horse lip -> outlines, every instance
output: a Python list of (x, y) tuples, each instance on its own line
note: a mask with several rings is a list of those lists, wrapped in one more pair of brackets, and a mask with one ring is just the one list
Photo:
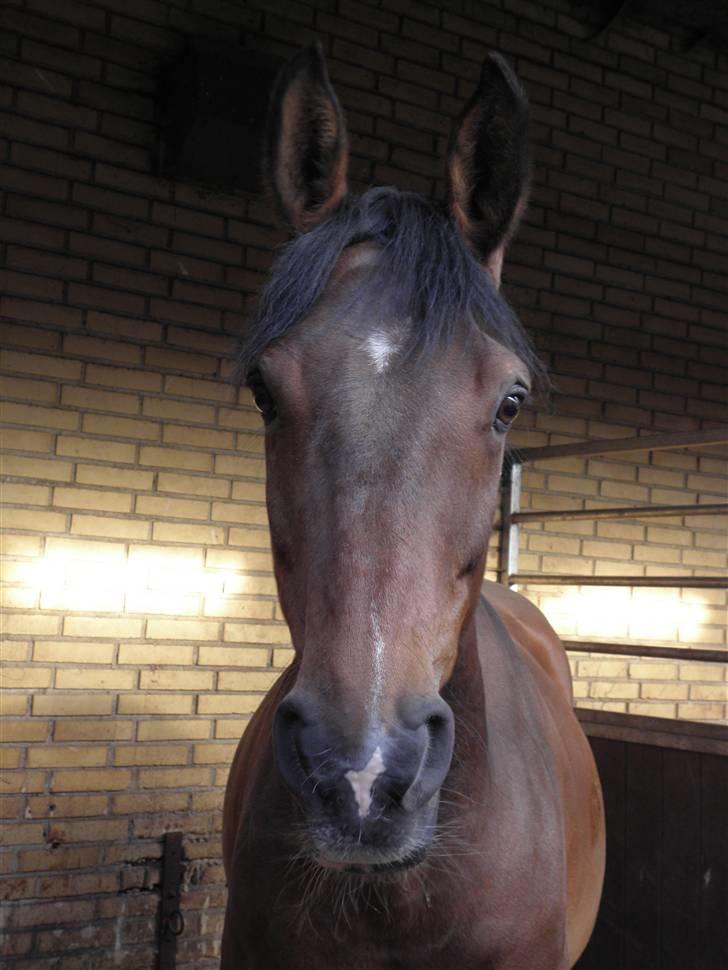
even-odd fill
[(363, 863), (329, 859), (319, 857), (315, 860), (323, 868), (349, 875), (368, 875), (387, 874), (412, 868), (423, 862), (427, 854), (427, 846), (422, 846), (413, 850), (401, 858), (385, 862)]

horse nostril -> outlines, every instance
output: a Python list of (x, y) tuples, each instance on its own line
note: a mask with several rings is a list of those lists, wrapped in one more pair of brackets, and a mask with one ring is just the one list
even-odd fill
[(288, 786), (295, 791), (300, 791), (305, 783), (310, 771), (301, 749), (301, 734), (308, 721), (303, 700), (291, 694), (286, 697), (279, 705), (275, 715), (273, 727), (273, 744), (276, 762), (281, 775)]

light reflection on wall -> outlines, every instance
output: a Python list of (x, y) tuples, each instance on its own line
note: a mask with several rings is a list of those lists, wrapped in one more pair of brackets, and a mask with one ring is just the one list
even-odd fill
[(158, 613), (180, 615), (200, 614), (203, 600), (208, 608), (221, 603), (233, 592), (245, 592), (243, 578), (239, 572), (227, 569), (213, 569), (191, 560), (181, 553), (153, 551), (151, 555), (141, 555), (126, 559), (110, 551), (94, 551), (89, 554), (64, 550), (51, 550), (44, 557), (25, 565), (23, 584), (39, 592), (41, 609), (95, 612)]
[(616, 639), (647, 641), (665, 641), (686, 643), (697, 637), (706, 618), (707, 609), (699, 594), (682, 599), (678, 590), (649, 589), (631, 589), (626, 587), (582, 588), (571, 587), (560, 592), (543, 594), (539, 600), (540, 607), (559, 634), (565, 637), (574, 636), (604, 641)]

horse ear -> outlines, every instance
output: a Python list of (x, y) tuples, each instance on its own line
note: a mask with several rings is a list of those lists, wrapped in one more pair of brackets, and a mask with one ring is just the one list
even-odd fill
[(281, 72), (273, 89), (266, 141), (265, 173), (284, 219), (298, 232), (307, 232), (334, 212), (347, 192), (348, 142), (342, 110), (330, 83), (321, 46), (318, 42), (297, 55)]
[(526, 206), (530, 175), (529, 112), (527, 98), (513, 71), (499, 54), (490, 53), (484, 62), (478, 87), (462, 114), (453, 133), (448, 160), (449, 202), (451, 215), (460, 231), (499, 285), (504, 252)]

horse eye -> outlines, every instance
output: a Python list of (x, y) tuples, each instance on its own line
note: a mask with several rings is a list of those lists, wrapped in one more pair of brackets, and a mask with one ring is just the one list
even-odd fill
[(260, 371), (256, 370), (249, 373), (247, 380), (247, 384), (252, 394), (255, 405), (261, 414), (266, 424), (272, 421), (277, 415), (277, 411), (274, 399), (264, 381)]
[(506, 430), (512, 423), (518, 415), (522, 404), (522, 397), (512, 392), (501, 403), (496, 415), (495, 426), (498, 430)]

